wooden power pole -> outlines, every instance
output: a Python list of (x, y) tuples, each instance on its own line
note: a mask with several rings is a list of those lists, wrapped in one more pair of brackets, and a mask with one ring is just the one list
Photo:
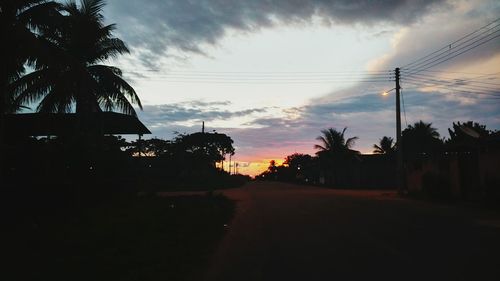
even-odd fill
[(403, 159), (403, 145), (401, 127), (401, 119), (400, 96), (400, 89), (401, 91), (400, 82), (400, 69), (395, 67), (395, 78), (396, 88), (395, 86), (396, 94), (396, 140), (397, 156), (396, 154), (397, 160), (397, 179), (398, 189), (399, 193), (404, 193), (406, 184), (405, 183)]

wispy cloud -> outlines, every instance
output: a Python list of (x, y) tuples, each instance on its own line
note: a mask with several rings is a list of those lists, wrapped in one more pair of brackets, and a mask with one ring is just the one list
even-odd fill
[(201, 121), (212, 121), (229, 120), (234, 118), (252, 116), (253, 114), (264, 113), (269, 109), (265, 108), (252, 108), (241, 110), (231, 110), (226, 108), (232, 103), (225, 101), (216, 101), (212, 102), (198, 101), (187, 101), (189, 102), (157, 105), (150, 105), (144, 106), (144, 110), (139, 113), (141, 119), (151, 126), (154, 127), (167, 127), (172, 125), (201, 123)]

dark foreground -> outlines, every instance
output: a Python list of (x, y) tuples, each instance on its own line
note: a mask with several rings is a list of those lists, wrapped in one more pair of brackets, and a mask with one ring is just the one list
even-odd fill
[(2, 220), (2, 270), (0, 270), (0, 280), (12, 281), (79, 280), (100, 280), (104, 281), (123, 280), (200, 280), (211, 256), (226, 230), (225, 226), (232, 216), (234, 204), (225, 197), (200, 195), (161, 197), (149, 195), (123, 194), (109, 200), (105, 200), (98, 205), (75, 208), (70, 206), (24, 210), (24, 216), (19, 215), (23, 210), (4, 212), (2, 218), (9, 217)]
[(239, 189), (223, 191), (226, 195), (238, 202), (237, 212), (228, 232), (213, 259), (206, 280), (405, 280), (500, 280), (500, 214), (496, 211), (489, 211), (402, 199), (389, 192), (361, 191), (344, 191), (266, 182), (256, 182)]

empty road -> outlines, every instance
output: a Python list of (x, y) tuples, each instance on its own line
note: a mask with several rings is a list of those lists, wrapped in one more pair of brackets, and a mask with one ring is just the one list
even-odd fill
[(237, 201), (237, 211), (231, 224), (227, 228), (227, 232), (212, 260), (206, 276), (207, 280), (374, 280), (500, 280), (500, 214), (496, 212), (398, 198), (392, 191), (356, 191), (338, 190), (271, 182), (252, 182), (241, 188), (223, 191), (227, 196)]

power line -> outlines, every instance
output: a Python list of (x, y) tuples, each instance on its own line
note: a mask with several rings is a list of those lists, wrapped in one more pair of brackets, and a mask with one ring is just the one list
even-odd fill
[[(441, 73), (457, 74), (472, 75), (478, 75), (482, 77), (483, 76), (490, 76), (499, 75), (500, 73), (500, 72), (492, 73), (481, 73), (463, 72), (454, 71), (444, 70), (433, 70), (429, 69), (427, 70), (422, 70), (422, 72)], [(403, 73), (408, 72), (408, 73), (412, 71), (410, 71), (402, 70)]]
[[(168, 71), (166, 72), (189, 73), (198, 73), (221, 74), (302, 74), (306, 73), (315, 74), (322, 74), (320, 73), (327, 74), (354, 74), (358, 73), (362, 74), (371, 73), (391, 73), (392, 75), (392, 70), (383, 70), (375, 71), (365, 70), (331, 71), (209, 71), (187, 70), (176, 70), (174, 71)], [(149, 69), (144, 69), (140, 70), (134, 70), (137, 72), (158, 72), (161, 70)]]
[(407, 78), (402, 79), (406, 81), (411, 81), (429, 84), (435, 85), (450, 86), (457, 88), (461, 88), (467, 90), (476, 91), (494, 94), (495, 93), (500, 93), (500, 89), (474, 85), (462, 85), (455, 82), (427, 79), (423, 79), (411, 77)]
[[(410, 69), (410, 73), (409, 71), (408, 74), (418, 73), (443, 63), (471, 50), (476, 48), (497, 38), (500, 37), (500, 34), (498, 34), (493, 37), (487, 38), (491, 35), (500, 31), (500, 29), (498, 30), (497, 30), (493, 33), (487, 36), (473, 42), (461, 48), (450, 53), (448, 53), (444, 56), (436, 59), (423, 65), (418, 66), (423, 68), (417, 69)], [(456, 54), (454, 55), (450, 57), (451, 54)], [(487, 39), (485, 41), (481, 41), (485, 39)]]
[[(471, 98), (483, 100), (491, 100), (500, 101), (500, 97), (492, 96), (485, 96), (475, 95), (478, 93), (474, 93), (469, 91), (465, 91), (454, 89), (451, 90), (455, 90), (453, 91), (449, 91), (446, 93), (456, 95), (454, 94), (461, 95)], [(421, 84), (407, 81), (404, 83), (408, 84), (421, 87)], [(439, 92), (440, 94), (444, 94), (445, 93)], [(449, 88), (447, 88), (445, 89), (450, 90)], [(419, 88), (415, 88), (413, 89), (417, 89)]]
[(393, 78), (388, 74), (366, 75), (342, 74), (338, 74), (334, 75), (330, 74), (315, 74), (293, 75), (286, 75), (282, 74), (270, 75), (256, 74), (248, 75), (220, 74), (187, 74), (171, 73), (167, 74), (147, 75), (142, 75), (139, 73), (130, 72), (129, 75), (142, 76), (148, 78), (169, 78), (192, 79), (196, 80), (201, 79), (214, 79), (237, 80), (284, 80), (291, 79), (295, 80), (298, 79), (304, 80), (313, 79), (387, 79), (385, 80)]
[[(500, 26), (500, 23), (492, 28), (485, 31), (475, 36), (452, 47), (452, 44), (448, 45), (448, 46), (444, 52), (440, 53), (420, 62), (419, 62), (412, 67), (413, 68), (419, 68), (432, 63), (443, 58), (459, 51), (480, 41), (485, 39), (499, 31), (500, 30), (496, 30), (490, 33), (487, 32), (489, 32), (496, 28)], [(450, 51), (451, 51), (461, 46), (466, 43), (472, 41), (473, 39), (474, 41), (450, 53)], [(484, 33), (488, 33), (487, 35), (483, 36)], [(475, 39), (479, 37), (480, 37), (481, 35), (482, 37), (476, 40)], [(409, 67), (404, 68), (409, 70)]]
[(165, 73), (159, 73), (153, 75), (139, 71), (133, 71), (128, 75), (141, 75), (145, 79), (152, 81), (175, 83), (206, 83), (229, 84), (281, 84), (332, 83), (345, 82), (374, 83), (388, 82), (392, 81), (392, 73), (388, 71), (356, 71), (320, 72), (222, 72), (198, 71), (194, 72), (184, 71), (172, 71)]
[(196, 80), (201, 79), (212, 79), (235, 80), (294, 80), (298, 79), (305, 80), (315, 80), (338, 79), (361, 79), (382, 80), (386, 80), (393, 79), (393, 77), (387, 76), (276, 76), (272, 77), (258, 76), (205, 76), (183, 75), (163, 75), (159, 76), (150, 76), (146, 78), (159, 79), (192, 79)]
[[(500, 18), (498, 18), (493, 21), (478, 29), (460, 38), (449, 44), (448, 44), (441, 48), (431, 53), (412, 62), (401, 67), (402, 69), (406, 68), (411, 65), (419, 64), (423, 61), (426, 61), (433, 58), (430, 58), (430, 57), (444, 50), (447, 50), (451, 48), (451, 46), (471, 36), (493, 24), (494, 24), (499, 21), (500, 21)], [(495, 27), (498, 26), (497, 24)]]
[[(485, 86), (481, 85), (477, 85), (477, 83), (473, 83), (471, 84), (468, 80), (464, 79), (456, 81), (457, 80), (451, 81), (441, 80), (429, 78), (415, 77), (406, 77), (402, 79), (411, 79), (424, 82), (438, 83), (463, 87), (478, 88), (486, 90), (495, 91), (500, 91), (500, 87), (496, 87), (486, 84)], [(474, 82), (476, 81), (472, 81), (470, 82)]]
[(265, 80), (261, 81), (241, 80), (227, 81), (229, 80), (178, 80), (160, 79), (155, 80), (150, 81), (156, 81), (170, 83), (194, 83), (201, 84), (205, 83), (212, 84), (269, 84), (324, 84), (328, 83), (329, 84), (333, 83), (346, 82), (369, 83), (387, 83), (393, 80), (331, 80), (306, 80), (302, 81), (298, 80), (274, 81)]
[(433, 84), (429, 85), (422, 85), (423, 83), (419, 81), (406, 80), (402, 82), (422, 87), (434, 87), (449, 90), (450, 92), (450, 89), (456, 91), (464, 93), (483, 96), (485, 98), (489, 98), (500, 99), (500, 95), (495, 94), (495, 93), (479, 91), (475, 90), (457, 89), (457, 87), (446, 85)]
[[(483, 84), (487, 85), (500, 86), (500, 83), (497, 83), (489, 82), (493, 79), (485, 78), (484, 78), (485, 74), (481, 76), (469, 78), (461, 78), (443, 77), (439, 77), (437, 78), (443, 79), (447, 79), (454, 80), (454, 82), (459, 83), (464, 83), (464, 82), (476, 84)], [(434, 75), (423, 74), (419, 73), (421, 74), (411, 74), (404, 77), (415, 77), (423, 79), (431, 79), (433, 80), (437, 77)], [(484, 79), (488, 79), (487, 81), (484, 81)], [(483, 80), (480, 79), (482, 78)]]

